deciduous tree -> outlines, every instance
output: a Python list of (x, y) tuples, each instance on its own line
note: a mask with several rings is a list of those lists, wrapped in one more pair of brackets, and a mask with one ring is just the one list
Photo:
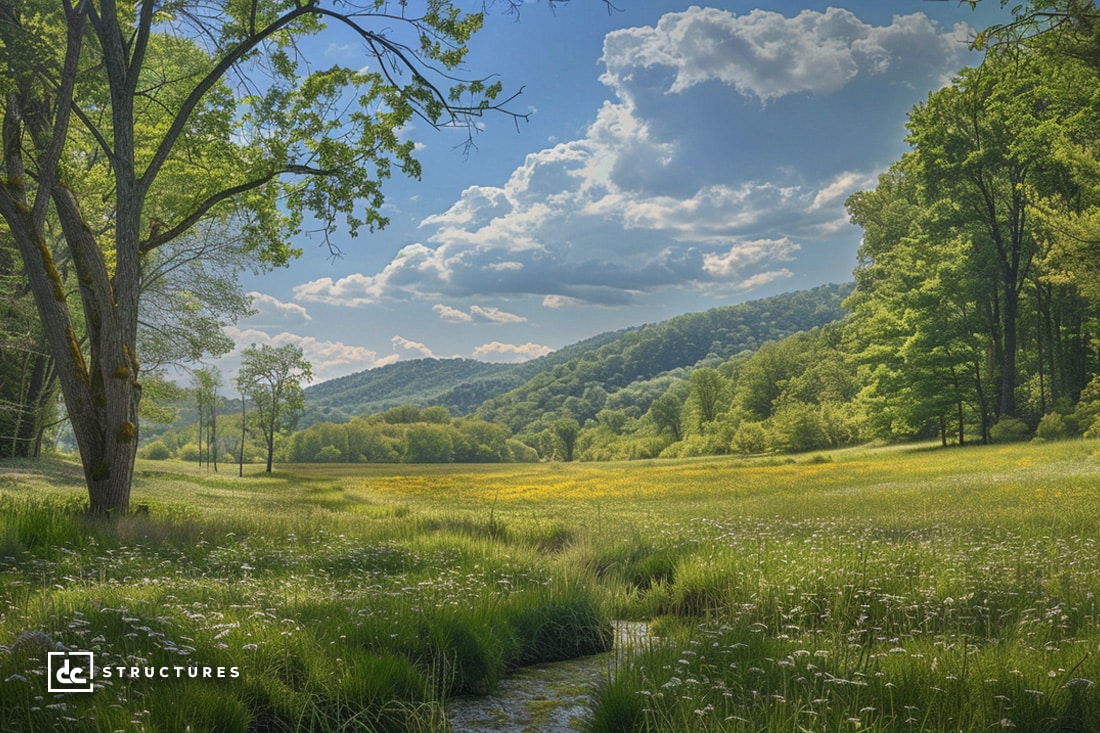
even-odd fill
[(304, 357), (301, 348), (291, 344), (280, 347), (275, 347), (264, 344), (258, 347), (254, 345), (244, 350), (240, 369), (236, 381), (240, 393), (252, 401), (254, 424), (261, 434), (266, 452), (266, 472), (270, 473), (272, 469), (276, 436), (282, 432), (293, 429), (304, 406), (304, 394), (302, 383), (312, 381), (312, 366)]
[[(500, 83), (458, 82), (449, 73), (463, 61), (469, 40), (481, 25), (481, 14), (465, 14), (449, 2), (427, 2), (419, 13), (407, 4), (322, 0), (256, 0), (234, 1), (0, 0), (0, 152), (3, 158), (0, 211), (22, 260), (80, 451), (92, 513), (127, 512), (137, 443), (141, 364), (138, 349), (138, 307), (144, 260), (207, 220), (222, 220), (240, 227), (253, 258), (281, 264), (294, 254), (287, 241), (309, 213), (327, 230), (342, 218), (351, 233), (382, 226), (382, 183), (395, 168), (414, 176), (420, 173), (412, 142), (399, 134), (415, 117), (432, 125), (472, 126), (474, 118), (499, 106)], [(358, 41), (361, 56), (349, 65), (312, 69), (301, 45), (330, 26)], [(72, 268), (74, 288), (68, 288), (61, 267)]]
[(1056, 194), (1071, 195), (1076, 186), (1068, 170), (1049, 154), (1063, 127), (1073, 124), (1081, 99), (1059, 94), (1050, 77), (1060, 69), (1041, 54), (1001, 54), (988, 57), (981, 67), (964, 70), (954, 84), (934, 93), (910, 114), (909, 140), (917, 152), (914, 171), (921, 188), (920, 196), (935, 214), (936, 237), (941, 241), (957, 238), (970, 244), (969, 260), (980, 278), (971, 282), (995, 285), (991, 296), (978, 301), (986, 317), (998, 374), (997, 415), (1017, 416), (1016, 391), (1020, 378), (1019, 367), (1021, 300), (1042, 252), (1030, 203), (1036, 197)]

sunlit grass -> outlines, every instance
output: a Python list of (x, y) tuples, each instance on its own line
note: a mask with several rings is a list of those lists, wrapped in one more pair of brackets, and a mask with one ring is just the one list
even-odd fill
[[(446, 730), (442, 703), (449, 695), (488, 692), (515, 666), (566, 658), (606, 647), (611, 618), (649, 619), (657, 634), (651, 650), (628, 653), (596, 700), (596, 730), (934, 731), (995, 729), (1100, 730), (1100, 635), (1100, 461), (1094, 441), (944, 450), (920, 446), (846, 451), (788, 459), (706, 459), (628, 463), (464, 466), (287, 466), (268, 476), (249, 466), (245, 478), (173, 462), (139, 463), (133, 499), (150, 513), (105, 524), (84, 519), (78, 469), (64, 462), (0, 467), (0, 646), (0, 709), (13, 712), (5, 730), (406, 730)], [(102, 664), (158, 666), (189, 663), (239, 669), (234, 680), (112, 680), (93, 695), (45, 694), (44, 651), (52, 644), (95, 651)]]

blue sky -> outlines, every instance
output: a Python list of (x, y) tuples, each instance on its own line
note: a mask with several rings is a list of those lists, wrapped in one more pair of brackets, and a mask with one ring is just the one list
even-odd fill
[[(965, 43), (969, 34), (1001, 17), (998, 4), (989, 0), (976, 12), (952, 0), (873, 0), (830, 4), (725, 2), (712, 5), (623, 0), (612, 13), (598, 0), (575, 0), (549, 7), (544, 2), (525, 8), (520, 19), (490, 11), (485, 29), (473, 39), (466, 70), (471, 77), (497, 72), (508, 90), (524, 89), (512, 107), (531, 116), (519, 129), (505, 116), (486, 118), (469, 157), (457, 149), (462, 134), (415, 125), (404, 133), (419, 144), (423, 180), (393, 179), (386, 185), (388, 228), (356, 237), (332, 233), (345, 255), (334, 260), (319, 240), (300, 239), (305, 255), (285, 269), (248, 279), (258, 314), (229, 330), (239, 345), (298, 343), (312, 362), (318, 381), (394, 362), (429, 356), (504, 361), (526, 360), (604, 331), (850, 278), (861, 233), (847, 222), (844, 199), (867, 186), (905, 151), (905, 114), (964, 65), (978, 62)], [(316, 52), (346, 62), (350, 47), (334, 39)], [(222, 366), (233, 372), (232, 356)]]

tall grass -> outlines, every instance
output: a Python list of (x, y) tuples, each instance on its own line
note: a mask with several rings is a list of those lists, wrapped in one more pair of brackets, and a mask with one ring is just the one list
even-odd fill
[[(106, 524), (84, 519), (77, 471), (62, 463), (0, 470), (0, 729), (117, 731), (444, 731), (447, 697), (490, 692), (505, 674), (520, 666), (605, 650), (611, 642), (609, 619), (649, 619), (655, 636), (647, 647), (616, 655), (614, 675), (595, 697), (594, 731), (797, 731), (1100, 730), (1100, 608), (1100, 466), (1093, 441), (958, 450), (892, 449), (841, 452), (800, 462), (712, 459), (591, 465), (286, 467), (272, 475), (220, 476), (177, 463), (140, 464), (134, 495), (151, 513)], [(92, 695), (46, 693), (44, 653), (60, 647), (94, 651), (100, 667), (235, 666), (238, 677), (218, 679), (101, 679)]]

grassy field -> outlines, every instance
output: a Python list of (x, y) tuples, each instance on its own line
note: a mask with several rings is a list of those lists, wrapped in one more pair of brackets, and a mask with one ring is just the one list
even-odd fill
[[(611, 619), (649, 620), (655, 635), (648, 646), (627, 655), (595, 698), (595, 731), (1100, 731), (1100, 460), (1096, 441), (941, 450), (921, 447), (864, 449), (778, 460), (709, 459), (629, 463), (466, 466), (293, 466), (265, 475), (214, 475), (180, 463), (141, 463), (133, 503), (149, 505), (149, 515), (101, 525), (82, 518), (79, 470), (66, 462), (0, 467), (0, 703), (3, 731), (447, 731), (442, 702), (451, 695), (487, 693), (510, 668), (607, 649)], [(93, 651), (98, 667), (116, 670), (86, 695), (46, 692), (45, 652), (62, 648)], [(189, 677), (192, 668), (214, 669), (211, 678)]]

